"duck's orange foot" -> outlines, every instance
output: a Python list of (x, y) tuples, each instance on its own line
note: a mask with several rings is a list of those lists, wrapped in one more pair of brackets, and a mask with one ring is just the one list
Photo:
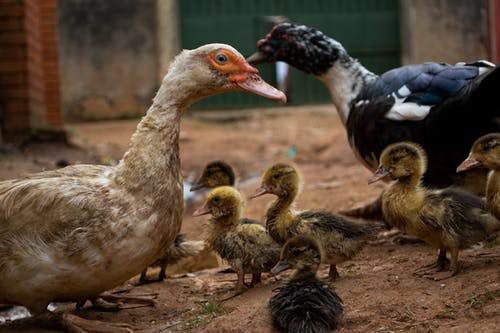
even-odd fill
[(120, 323), (112, 323), (101, 321), (85, 319), (71, 314), (64, 314), (52, 313), (47, 311), (32, 318), (27, 318), (24, 322), (24, 324), (34, 325), (40, 327), (60, 330), (71, 333), (131, 333), (133, 332), (128, 324)]

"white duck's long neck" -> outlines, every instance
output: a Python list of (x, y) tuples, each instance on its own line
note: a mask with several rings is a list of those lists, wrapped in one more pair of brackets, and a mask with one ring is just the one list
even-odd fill
[(184, 80), (174, 66), (165, 77), (161, 86), (153, 100), (153, 104), (139, 123), (130, 143), (130, 148), (116, 167), (114, 178), (119, 185), (133, 195), (146, 201), (147, 205), (156, 208), (163, 206), (168, 207), (179, 203), (182, 208), (182, 176), (180, 171), (179, 148), (178, 142), (180, 129), (180, 120), (183, 113), (188, 106), (194, 102), (191, 97), (195, 95), (192, 80)]
[(327, 86), (334, 104), (336, 107), (342, 122), (345, 125), (348, 118), (352, 102), (358, 95), (363, 87), (367, 84), (375, 80), (377, 76), (364, 67), (356, 60), (345, 54), (342, 58), (338, 59), (328, 71), (321, 75), (317, 76)]

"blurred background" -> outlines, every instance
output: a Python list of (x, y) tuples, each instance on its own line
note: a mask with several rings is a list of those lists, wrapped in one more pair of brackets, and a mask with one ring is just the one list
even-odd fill
[[(41, 138), (65, 139), (64, 123), (96, 120), (133, 118), (144, 114), (171, 60), (183, 48), (195, 48), (205, 43), (220, 42), (231, 44), (247, 56), (256, 50), (256, 41), (265, 36), (275, 22), (283, 17), (317, 28), (341, 42), (352, 56), (358, 58), (369, 70), (379, 73), (400, 65), (430, 61), (454, 62), (487, 59), (498, 62), (500, 55), (500, 0), (244, 0), (0, 0), (0, 125), (2, 142), (19, 142), (35, 134)], [(328, 92), (320, 81), (291, 69), (290, 104), (303, 105), (331, 102)], [(209, 98), (193, 107), (202, 109), (270, 106), (274, 103), (249, 94), (233, 93)], [(258, 67), (263, 78), (276, 85), (276, 68), (275, 64)]]

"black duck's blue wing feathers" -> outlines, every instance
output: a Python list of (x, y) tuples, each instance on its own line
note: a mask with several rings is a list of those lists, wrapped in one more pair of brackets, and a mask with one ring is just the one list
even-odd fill
[(404, 98), (404, 102), (412, 102), (421, 105), (434, 105), (455, 94), (471, 80), (478, 76), (480, 72), (478, 67), (474, 66), (455, 66), (439, 63), (423, 63), (425, 64), (406, 66), (391, 70), (381, 75), (373, 84), (368, 86), (358, 99), (371, 99), (380, 96), (387, 96), (393, 94), (398, 98)]

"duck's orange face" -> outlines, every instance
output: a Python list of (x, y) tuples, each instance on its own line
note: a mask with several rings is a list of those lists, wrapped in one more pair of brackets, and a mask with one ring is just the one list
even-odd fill
[(247, 63), (240, 55), (235, 53), (231, 50), (223, 48), (220, 48), (209, 53), (207, 57), (210, 64), (217, 72), (224, 74), (227, 78), (227, 88), (234, 90), (244, 90), (267, 98), (279, 100), (284, 103), (286, 102), (286, 97), (284, 93), (266, 83), (258, 74), (258, 70)]

